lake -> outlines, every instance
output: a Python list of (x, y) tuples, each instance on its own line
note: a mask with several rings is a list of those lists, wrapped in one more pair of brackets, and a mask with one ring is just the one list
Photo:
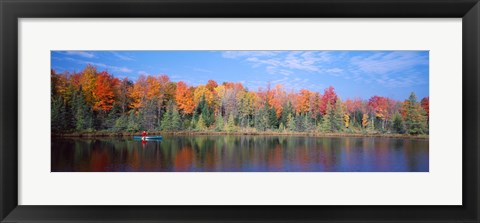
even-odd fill
[(134, 141), (132, 137), (124, 138), (119, 137), (105, 138), (52, 138), (51, 159), (51, 172), (57, 172), (231, 172), (429, 172), (429, 139), (414, 139), (371, 137), (322, 137), (300, 136), (166, 136), (162, 141)]

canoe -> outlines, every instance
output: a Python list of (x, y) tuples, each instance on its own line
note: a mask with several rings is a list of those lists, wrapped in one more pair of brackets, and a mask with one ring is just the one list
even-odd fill
[[(161, 136), (147, 136), (146, 135), (145, 140), (161, 140), (164, 138)], [(143, 140), (142, 137), (143, 136), (134, 136), (133, 139), (136, 140)]]

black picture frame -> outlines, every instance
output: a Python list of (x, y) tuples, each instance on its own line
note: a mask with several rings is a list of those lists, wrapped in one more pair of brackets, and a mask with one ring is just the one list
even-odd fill
[[(480, 6), (477, 0), (256, 0), (145, 0), (141, 1), (129, 0), (110, 1), (78, 0), (0, 0), (0, 35), (1, 41), (0, 64), (0, 97), (1, 103), (0, 128), (0, 222), (185, 222), (189, 221), (206, 222), (248, 221), (263, 222), (373, 222), (479, 222), (479, 168), (480, 158), (478, 150), (479, 98), (480, 20)], [(459, 206), (28, 206), (18, 205), (18, 144), (17, 140), (18, 126), (18, 18), (75, 18), (77, 17), (87, 18), (180, 17), (207, 17), (216, 18), (241, 17), (276, 18), (311, 17), (412, 18), (462, 18), (463, 64), (462, 85), (463, 139), (463, 205)]]

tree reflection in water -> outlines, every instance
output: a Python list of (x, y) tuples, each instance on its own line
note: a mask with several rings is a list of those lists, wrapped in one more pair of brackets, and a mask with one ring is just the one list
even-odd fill
[(160, 141), (149, 141), (144, 143), (125, 138), (72, 139), (52, 138), (51, 162), (52, 172), (113, 172), (117, 171), (134, 172), (156, 171), (183, 172), (187, 171), (198, 172), (316, 172), (429, 172), (429, 140), (384, 138), (326, 137), (280, 136), (169, 136)]

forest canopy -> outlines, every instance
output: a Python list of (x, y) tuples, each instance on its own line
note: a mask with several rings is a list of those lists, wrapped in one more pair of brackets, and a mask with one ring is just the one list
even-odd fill
[(197, 86), (192, 86), (182, 81), (174, 82), (166, 75), (140, 75), (136, 81), (116, 78), (106, 71), (98, 71), (93, 65), (88, 65), (79, 73), (57, 73), (51, 69), (51, 127), (54, 134), (104, 131), (115, 133), (136, 132), (144, 130), (170, 132), (184, 131), (201, 132), (224, 132), (233, 133), (237, 132), (330, 133), (361, 133), (400, 134), (421, 135), (428, 134), (429, 110), (429, 98), (418, 99), (413, 91), (403, 102), (382, 96), (374, 96), (366, 100), (357, 97), (343, 100), (338, 96), (333, 85), (320, 92), (316, 92), (305, 89), (286, 91), (282, 85), (265, 86), (256, 90), (247, 89), (240, 83), (229, 82), (217, 83), (214, 79)]

